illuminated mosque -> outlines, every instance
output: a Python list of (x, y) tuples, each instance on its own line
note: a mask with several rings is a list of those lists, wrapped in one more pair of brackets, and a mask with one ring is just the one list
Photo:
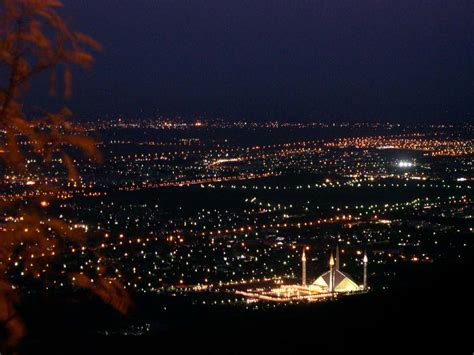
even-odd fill
[(269, 290), (257, 289), (242, 291), (235, 291), (239, 294), (245, 296), (250, 299), (268, 301), (284, 302), (301, 300), (312, 301), (336, 297), (339, 295), (365, 292), (368, 290), (367, 279), (367, 273), (368, 259), (366, 251), (363, 257), (363, 284), (359, 285), (347, 274), (340, 270), (340, 262), (339, 247), (336, 247), (336, 257), (331, 253), (329, 261), (329, 270), (320, 275), (313, 283), (307, 285), (306, 270), (307, 262), (305, 250), (303, 249), (301, 261), (302, 271), (301, 284), (285, 285), (281, 285), (275, 288)]

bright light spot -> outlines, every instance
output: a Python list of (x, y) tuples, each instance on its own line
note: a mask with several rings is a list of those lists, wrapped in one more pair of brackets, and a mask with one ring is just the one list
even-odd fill
[(398, 163), (398, 167), (403, 168), (410, 168), (414, 166), (413, 162), (407, 161), (399, 161)]

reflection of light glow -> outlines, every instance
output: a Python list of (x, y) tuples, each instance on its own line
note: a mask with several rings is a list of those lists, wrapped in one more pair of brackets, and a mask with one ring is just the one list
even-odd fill
[(214, 166), (231, 162), (239, 162), (243, 160), (242, 158), (229, 158), (227, 159), (219, 159), (209, 164), (210, 166)]

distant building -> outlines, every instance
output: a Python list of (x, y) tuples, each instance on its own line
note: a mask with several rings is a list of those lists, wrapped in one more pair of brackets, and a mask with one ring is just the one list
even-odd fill
[(339, 249), (337, 246), (336, 251), (336, 260), (331, 252), (329, 263), (330, 269), (322, 274), (312, 284), (306, 285), (306, 255), (304, 249), (301, 260), (302, 272), (301, 285), (283, 285), (269, 290), (261, 289), (249, 289), (245, 291), (236, 291), (236, 293), (243, 295), (251, 299), (280, 302), (301, 300), (312, 301), (335, 297), (339, 294), (347, 294), (365, 292), (368, 290), (367, 281), (367, 269), (368, 261), (367, 254), (364, 252), (363, 263), (363, 285), (358, 285), (347, 273), (340, 271), (340, 260)]
[[(342, 293), (362, 291), (366, 288), (364, 285), (358, 285), (349, 275), (345, 273), (340, 270), (340, 261), (339, 246), (336, 249), (336, 259), (334, 264), (334, 259), (332, 253), (330, 259), (330, 270), (324, 273), (315, 280), (309, 287), (317, 290), (321, 292), (335, 292)], [(366, 278), (366, 268), (364, 265), (364, 281)], [(364, 264), (365, 266), (367, 257), (364, 253)]]

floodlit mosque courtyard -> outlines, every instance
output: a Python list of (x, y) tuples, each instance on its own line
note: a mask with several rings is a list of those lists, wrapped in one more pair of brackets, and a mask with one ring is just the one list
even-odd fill
[(281, 280), (279, 286), (274, 288), (269, 289), (259, 288), (243, 290), (235, 290), (237, 294), (244, 296), (250, 300), (259, 301), (281, 302), (302, 301), (314, 302), (337, 297), (339, 295), (345, 295), (359, 293), (363, 293), (368, 291), (367, 278), (367, 272), (368, 258), (365, 252), (363, 259), (363, 284), (359, 285), (347, 274), (340, 270), (340, 261), (339, 248), (336, 248), (336, 257), (331, 253), (329, 264), (329, 270), (322, 274), (313, 282), (308, 284), (306, 277), (306, 257), (305, 250), (303, 250), (301, 261), (302, 271), (301, 280), (301, 284), (295, 284), (285, 285)]

